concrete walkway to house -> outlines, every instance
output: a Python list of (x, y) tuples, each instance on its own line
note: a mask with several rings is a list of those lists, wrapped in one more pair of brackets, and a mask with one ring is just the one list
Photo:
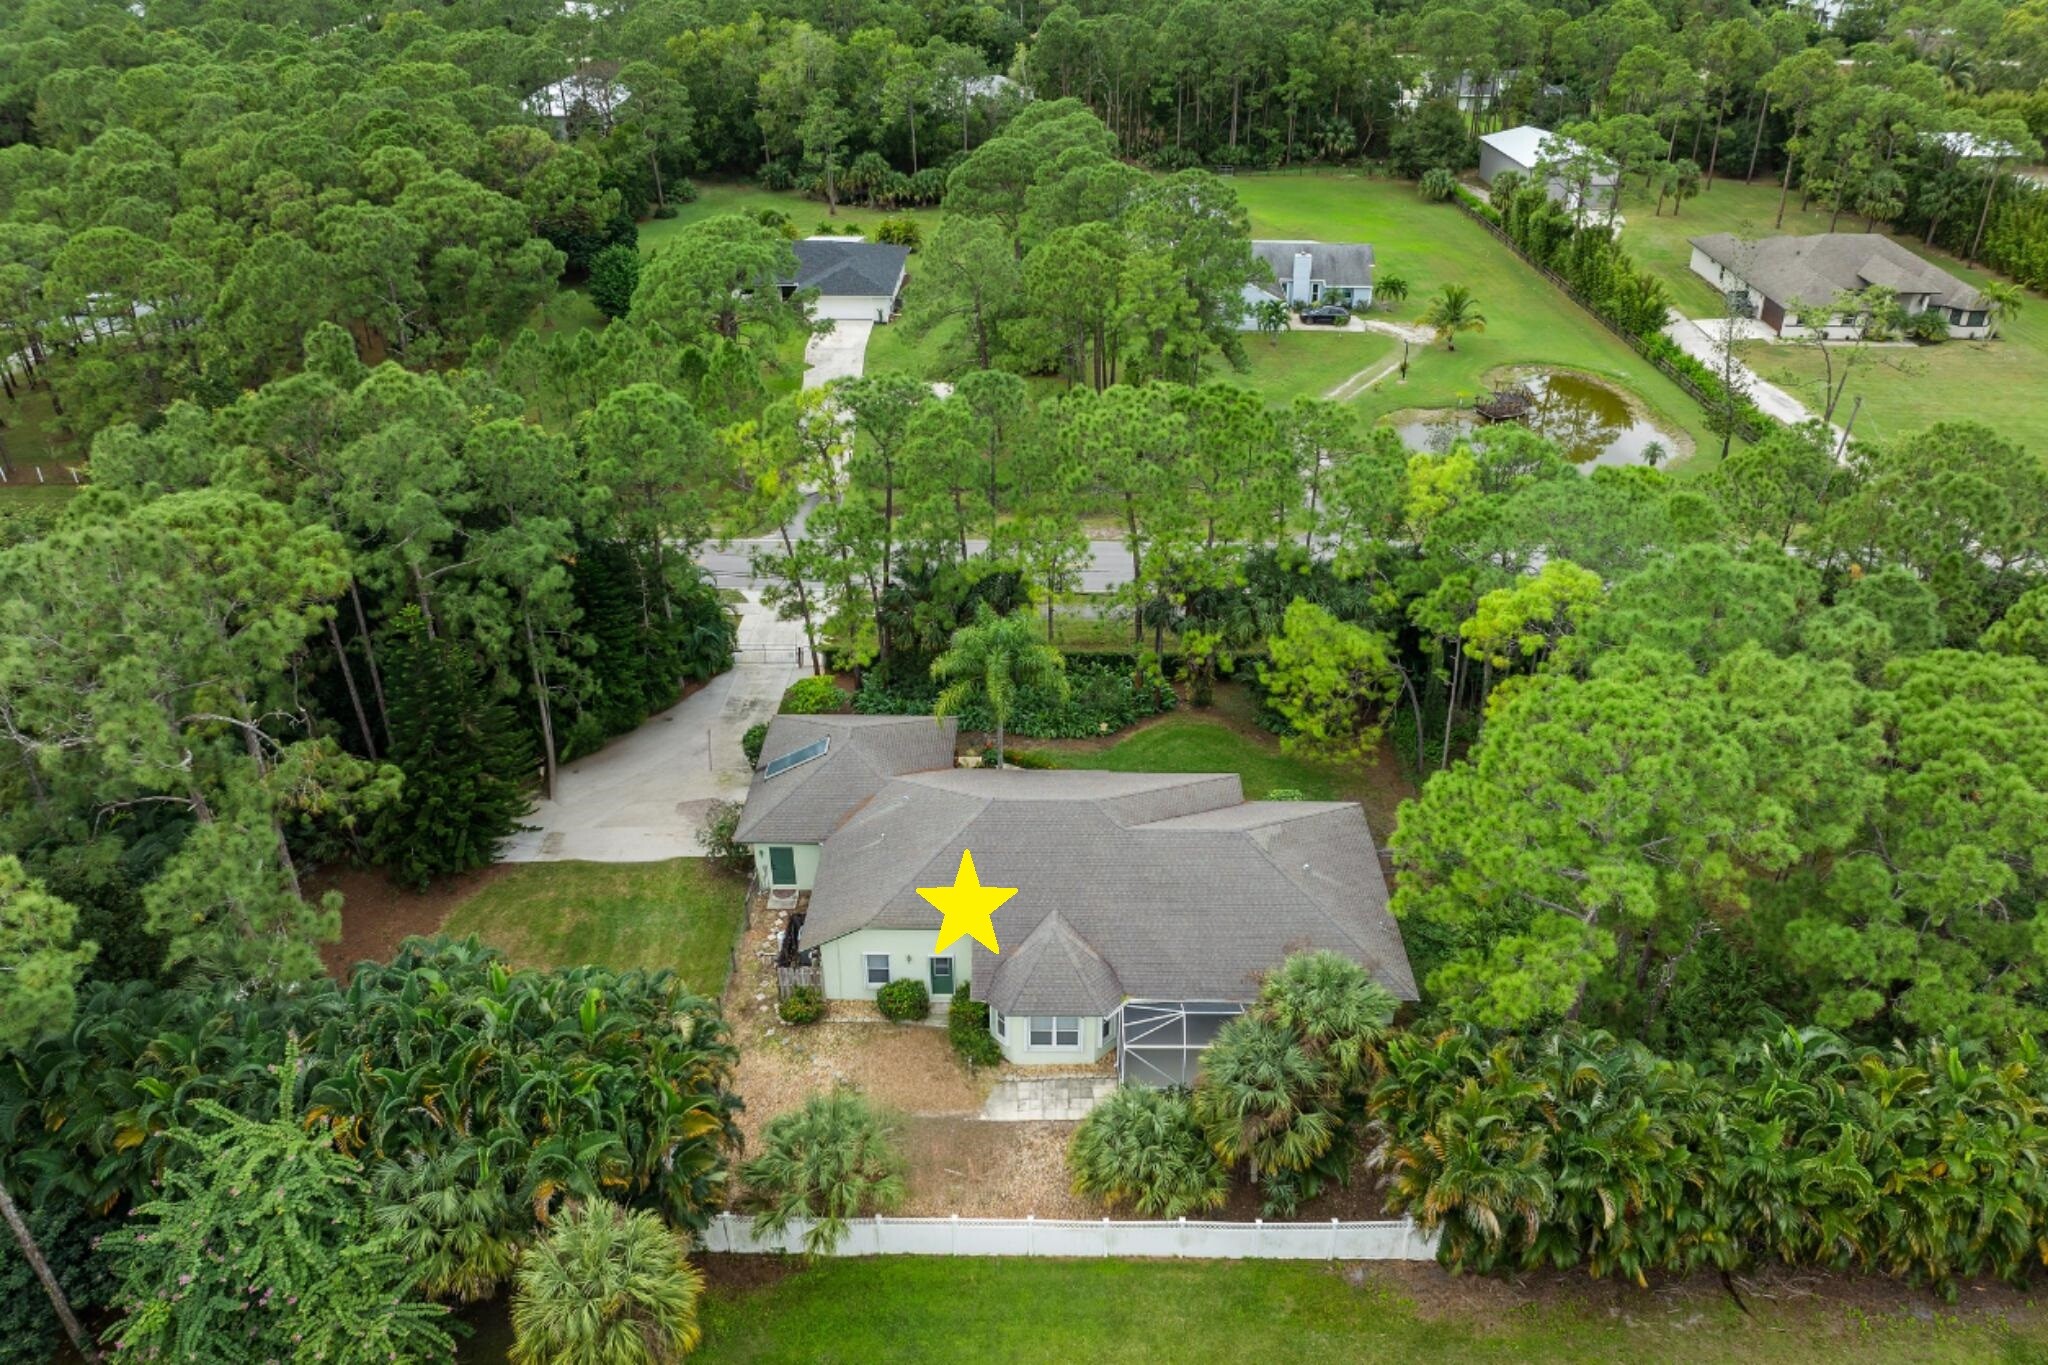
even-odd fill
[(803, 642), (801, 623), (777, 621), (752, 589), (745, 591), (735, 666), (632, 732), (559, 770), (556, 799), (540, 801), (525, 822), (532, 827), (511, 839), (503, 858), (509, 862), (567, 861), (644, 862), (703, 855), (702, 829), (713, 802), (744, 798), (751, 778), (739, 742), (748, 726), (771, 718), (785, 689), (800, 674), (798, 651)]
[[(1664, 333), (1686, 353), (1717, 373), (1724, 362), (1722, 339), (1714, 333), (1722, 329), (1723, 319), (1710, 319), (1703, 322), (1687, 318), (1675, 308), (1669, 311)], [(1747, 380), (1751, 401), (1766, 414), (1788, 424), (1797, 425), (1817, 419), (1804, 404), (1783, 389), (1765, 381), (1738, 359), (1735, 366)], [(1840, 429), (1832, 428), (1839, 442)], [(1744, 339), (1738, 332), (1736, 340)]]
[(861, 377), (864, 372), (865, 350), (876, 324), (871, 321), (840, 321), (835, 322), (832, 332), (810, 337), (805, 348), (805, 371), (801, 386), (806, 389), (821, 387), (837, 379)]
[(999, 1081), (985, 1103), (982, 1114), (984, 1120), (1003, 1122), (1079, 1121), (1116, 1088), (1116, 1078), (1104, 1076), (1056, 1076), (1052, 1077), (1009, 1077)]

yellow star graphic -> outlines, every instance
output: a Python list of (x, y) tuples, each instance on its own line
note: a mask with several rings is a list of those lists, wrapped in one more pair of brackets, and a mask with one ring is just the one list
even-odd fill
[(955, 881), (951, 886), (917, 888), (918, 893), (944, 916), (933, 951), (941, 952), (964, 936), (969, 936), (993, 952), (1000, 952), (992, 923), (992, 913), (1017, 893), (1017, 888), (987, 887), (980, 884), (970, 850), (963, 850)]

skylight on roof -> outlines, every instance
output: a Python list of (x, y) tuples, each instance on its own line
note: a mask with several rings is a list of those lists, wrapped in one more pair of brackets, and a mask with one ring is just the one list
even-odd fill
[(795, 767), (822, 757), (827, 753), (829, 746), (829, 737), (825, 737), (771, 760), (762, 771), (763, 780), (772, 778)]

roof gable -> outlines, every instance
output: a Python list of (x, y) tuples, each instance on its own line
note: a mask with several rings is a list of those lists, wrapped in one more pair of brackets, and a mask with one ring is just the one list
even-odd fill
[(836, 238), (811, 238), (791, 243), (799, 264), (796, 277), (781, 282), (802, 289), (815, 289), (822, 294), (871, 297), (894, 297), (904, 278), (909, 250), (904, 246)]
[[(762, 748), (763, 763), (753, 776), (734, 838), (741, 843), (821, 843), (898, 774), (951, 766), (957, 726), (954, 718), (778, 715), (772, 722)], [(768, 770), (776, 759), (802, 752), (824, 740), (825, 751), (770, 777)]]
[(1973, 287), (1880, 233), (1841, 233), (1772, 237), (1750, 242), (1724, 232), (1693, 238), (1690, 244), (1763, 295), (1784, 305), (1795, 303), (1825, 305), (1839, 294), (1878, 284), (1902, 294), (1926, 295), (1935, 307), (1983, 308), (1982, 295)]

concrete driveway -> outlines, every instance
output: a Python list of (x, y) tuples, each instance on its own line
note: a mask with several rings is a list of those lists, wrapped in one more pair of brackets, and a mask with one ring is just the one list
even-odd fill
[[(1669, 310), (1664, 333), (1686, 353), (1713, 371), (1719, 371), (1724, 359), (1722, 335), (1730, 330), (1727, 319), (1692, 320), (1687, 318), (1674, 308)], [(1800, 401), (1782, 388), (1765, 381), (1738, 359), (1735, 367), (1747, 379), (1750, 399), (1764, 413), (1785, 423), (1796, 425), (1815, 420), (1815, 415)], [(1745, 338), (1740, 330), (1734, 330), (1734, 339), (1739, 342)], [(1830, 426), (1839, 442), (1840, 429)]]
[(772, 717), (784, 690), (799, 674), (800, 623), (779, 622), (750, 590), (741, 615), (740, 640), (735, 667), (627, 735), (560, 769), (555, 800), (540, 802), (525, 821), (532, 828), (514, 837), (502, 858), (509, 862), (567, 861), (646, 862), (703, 855), (702, 832), (708, 810), (715, 801), (742, 799), (751, 779), (739, 742), (747, 727)]
[(841, 321), (836, 322), (831, 333), (811, 337), (806, 346), (805, 355), (806, 368), (802, 383), (804, 389), (819, 387), (838, 379), (860, 377), (864, 372), (865, 350), (876, 324), (871, 321)]

